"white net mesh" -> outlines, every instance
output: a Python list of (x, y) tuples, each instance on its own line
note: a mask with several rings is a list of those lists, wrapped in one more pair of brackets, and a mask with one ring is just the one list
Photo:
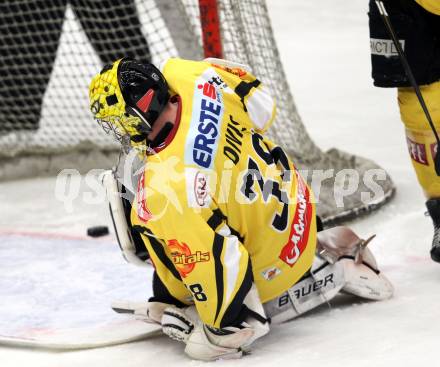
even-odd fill
[[(90, 115), (88, 104), (88, 83), (101, 66), (123, 56), (129, 56), (158, 63), (171, 56), (198, 59), (203, 58), (198, 0), (159, 1), (145, 0), (5, 0), (0, 5), (0, 165), (0, 179), (55, 172), (64, 167), (88, 168), (107, 167), (114, 163), (114, 157), (109, 153), (118, 151), (118, 145), (95, 124)], [(297, 112), (281, 63), (264, 0), (218, 0), (224, 58), (250, 65), (255, 75), (270, 87), (277, 101), (278, 112), (275, 124), (270, 133), (273, 139), (286, 148), (296, 163), (303, 169), (339, 170), (354, 167), (362, 178), (366, 170), (378, 168), (373, 162), (334, 150), (324, 154), (311, 140)], [(328, 221), (356, 214), (379, 205), (393, 194), (393, 184), (387, 175), (384, 180), (377, 182), (382, 189), (382, 195), (370, 195), (372, 200), (366, 200), (362, 193), (371, 191), (362, 181), (356, 192), (344, 198), (344, 205), (338, 208), (335, 189), (345, 186), (345, 179), (328, 178), (321, 187), (318, 211)]]

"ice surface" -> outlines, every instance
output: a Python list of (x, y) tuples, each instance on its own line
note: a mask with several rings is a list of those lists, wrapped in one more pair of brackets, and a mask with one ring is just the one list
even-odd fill
[(55, 328), (62, 329), (88, 326), (92, 323), (97, 325), (119, 317), (109, 306), (112, 300), (147, 300), (151, 292), (152, 267), (144, 268), (127, 265), (115, 243), (109, 240), (103, 241), (57, 237), (41, 237), (18, 235), (2, 235), (0, 239), (0, 264), (2, 271), (0, 282), (0, 335), (19, 335), (21, 331), (28, 329), (49, 330)]
[[(267, 0), (282, 59), (300, 111), (311, 135), (322, 148), (333, 146), (371, 158), (387, 169), (395, 181), (398, 191), (394, 201), (373, 215), (350, 223), (362, 236), (378, 233), (371, 247), (384, 271), (395, 285), (396, 293), (393, 299), (382, 303), (364, 302), (347, 297), (333, 303), (331, 310), (324, 307), (284, 326), (274, 327), (270, 335), (257, 343), (252, 355), (237, 361), (221, 361), (217, 365), (266, 367), (271, 365), (308, 367), (327, 366), (438, 366), (438, 346), (440, 342), (440, 265), (430, 261), (428, 254), (432, 233), (430, 219), (424, 216), (424, 199), (411, 167), (399, 118), (395, 91), (373, 88), (370, 76), (369, 45), (367, 19), (367, 2), (359, 0), (308, 1), (290, 0)], [(52, 286), (59, 287), (56, 277), (74, 282), (74, 288), (65, 287), (52, 291), (53, 298), (67, 293), (72, 300), (65, 310), (56, 310), (54, 318), (60, 319), (66, 311), (66, 322), (86, 322), (88, 313), (97, 319), (106, 315), (107, 296), (127, 292), (119, 287), (108, 289), (111, 281), (123, 282), (118, 276), (129, 277), (131, 267), (123, 264), (116, 251), (114, 240), (94, 241), (69, 240), (49, 242), (44, 237), (33, 245), (48, 249), (53, 244), (59, 251), (67, 254), (61, 261), (71, 261), (70, 267), (58, 267), (43, 258), (23, 260), (19, 254), (26, 254), (24, 238), (1, 235), (0, 241), (1, 259), (0, 287), (0, 317), (8, 316), (12, 323), (20, 324), (22, 318), (44, 321), (38, 312), (52, 308), (55, 303), (49, 300)], [(71, 214), (54, 197), (55, 182), (52, 178), (0, 184), (0, 228), (4, 233), (17, 230), (82, 236), (88, 226), (108, 223), (105, 204), (86, 204), (79, 199), (74, 202)], [(157, 338), (150, 341), (98, 350), (64, 353), (52, 353), (0, 348), (0, 363), (2, 367), (19, 366), (78, 366), (83, 365), (104, 366), (201, 366), (205, 363), (190, 361), (183, 353), (183, 346), (165, 338)], [(47, 294), (43, 303), (34, 306), (32, 315), (23, 315), (22, 310), (31, 308), (26, 302), (26, 292), (40, 298), (35, 283)], [(136, 299), (149, 292), (148, 275), (144, 282), (138, 280), (132, 289)], [(22, 282), (10, 283), (21, 271), (23, 275)], [(8, 320), (0, 320), (0, 328), (9, 328)], [(81, 305), (78, 315), (71, 308)], [(21, 265), (13, 266), (8, 261)], [(7, 287), (15, 292), (7, 292)]]

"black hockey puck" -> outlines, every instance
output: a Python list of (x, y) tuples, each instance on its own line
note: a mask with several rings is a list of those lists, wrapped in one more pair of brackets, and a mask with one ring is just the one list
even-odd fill
[(104, 236), (109, 234), (109, 230), (107, 226), (92, 226), (94, 227), (89, 227), (87, 230), (87, 235), (91, 237), (99, 237)]

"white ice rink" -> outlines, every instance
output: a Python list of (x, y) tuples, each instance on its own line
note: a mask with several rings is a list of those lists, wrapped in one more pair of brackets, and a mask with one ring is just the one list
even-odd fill
[[(310, 1), (288, 0), (267, 0), (282, 60), (300, 112), (313, 139), (324, 149), (334, 146), (372, 159), (388, 170), (397, 187), (396, 197), (389, 205), (369, 216), (350, 223), (364, 238), (376, 232), (377, 236), (371, 246), (383, 271), (395, 285), (395, 296), (392, 300), (376, 303), (347, 298), (332, 303), (332, 308), (324, 307), (285, 325), (274, 327), (269, 335), (256, 343), (252, 355), (236, 361), (219, 361), (215, 365), (264, 367), (271, 366), (318, 367), (367, 366), (438, 366), (440, 340), (440, 264), (433, 263), (428, 256), (433, 229), (430, 218), (424, 216), (424, 198), (412, 169), (398, 112), (395, 90), (376, 89), (372, 86), (369, 49), (367, 0), (316, 0)], [(73, 212), (69, 213), (55, 197), (55, 179), (47, 178), (0, 183), (0, 334), (11, 333), (26, 327), (45, 328), (99, 323), (119, 316), (110, 312), (109, 303), (116, 298), (142, 300), (150, 295), (150, 272), (126, 264), (120, 255), (115, 240), (110, 236), (101, 240), (83, 239), (87, 226), (109, 223), (105, 202), (85, 205), (80, 198), (73, 202)], [(0, 348), (0, 367), (44, 367), (92, 366), (96, 367), (201, 366), (206, 364), (190, 360), (183, 354), (183, 346), (165, 337), (158, 337), (147, 341), (96, 350), (52, 353), (22, 349)], [(11, 232), (34, 232), (34, 237), (12, 235)]]

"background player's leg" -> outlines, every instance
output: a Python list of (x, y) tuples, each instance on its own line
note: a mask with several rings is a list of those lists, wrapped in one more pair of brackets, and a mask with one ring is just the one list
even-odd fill
[[(428, 210), (434, 222), (436, 233), (434, 237), (431, 255), (433, 259), (440, 262), (440, 233), (438, 233), (440, 225), (440, 210), (436, 209), (440, 204), (440, 178), (436, 175), (433, 158), (437, 150), (434, 136), (398, 55), (392, 44), (389, 34), (381, 19), (374, 0), (369, 1), (369, 17), (372, 69), (372, 74), (375, 86), (384, 87), (399, 87), (398, 95), (401, 118), (406, 128), (406, 136), (412, 162), (420, 184), (429, 200), (427, 204)], [(440, 19), (435, 0), (401, 0), (385, 2), (385, 7), (397, 36), (401, 44), (412, 72), (420, 88), (437, 130), (440, 131), (440, 42), (440, 30), (438, 26)]]
[(71, 0), (72, 7), (95, 50), (103, 63), (109, 63), (126, 56), (138, 59), (143, 62), (151, 62), (151, 54), (147, 41), (143, 36), (138, 12), (135, 4), (133, 0), (122, 1), (114, 0), (97, 0), (93, 1), (75, 0)]
[(2, 42), (0, 42), (0, 53), (2, 57), (0, 61), (0, 134), (23, 130), (38, 130), (43, 97), (49, 81), (57, 50), (66, 8), (67, 0), (55, 0), (50, 2), (34, 0), (15, 0), (2, 2), (0, 6), (0, 31), (2, 35)]
[[(401, 118), (405, 126), (409, 151), (416, 174), (420, 184), (421, 185), (428, 200), (427, 205), (428, 211), (433, 220), (435, 228), (435, 233), (431, 253), (433, 260), (440, 262), (440, 177), (436, 175), (434, 164), (434, 158), (437, 153), (438, 149), (433, 132), (430, 129), (425, 116), (414, 91), (410, 88), (399, 88), (398, 96)], [(437, 130), (440, 131), (440, 81), (428, 85), (422, 86), (421, 90)]]

